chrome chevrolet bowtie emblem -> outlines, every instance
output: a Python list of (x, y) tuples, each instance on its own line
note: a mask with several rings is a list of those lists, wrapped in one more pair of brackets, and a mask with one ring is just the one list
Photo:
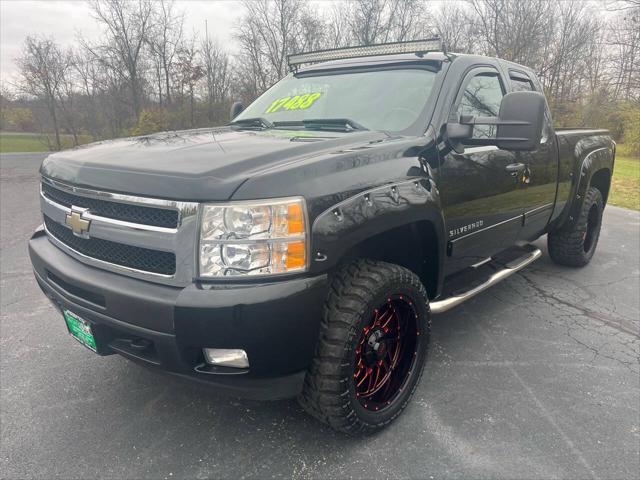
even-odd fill
[(83, 218), (82, 216), (86, 209), (79, 209), (73, 206), (71, 212), (67, 213), (65, 217), (65, 224), (72, 229), (73, 233), (78, 236), (86, 237), (90, 226), (91, 221)]

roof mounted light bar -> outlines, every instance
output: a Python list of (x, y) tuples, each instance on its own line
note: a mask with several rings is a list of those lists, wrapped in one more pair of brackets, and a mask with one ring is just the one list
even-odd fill
[(334, 60), (371, 56), (401, 54), (402, 53), (414, 53), (418, 54), (436, 51), (443, 51), (443, 45), (442, 40), (438, 37), (427, 39), (403, 42), (398, 42), (352, 47), (323, 50), (312, 52), (288, 55), (287, 59), (290, 70), (295, 71), (300, 64), (313, 63)]

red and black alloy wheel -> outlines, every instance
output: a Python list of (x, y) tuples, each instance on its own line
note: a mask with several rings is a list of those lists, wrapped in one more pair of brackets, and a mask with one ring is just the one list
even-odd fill
[(357, 398), (364, 408), (373, 411), (377, 411), (391, 404), (402, 390), (415, 361), (417, 353), (416, 349), (420, 332), (416, 321), (418, 317), (412, 301), (399, 293), (388, 298), (384, 304), (374, 310), (371, 320), (361, 331), (360, 340), (355, 350), (355, 369), (353, 380)]
[(374, 432), (386, 426), (402, 413), (414, 392), (422, 374), (427, 355), (430, 332), (430, 313), (426, 290), (416, 274), (401, 266), (373, 260), (358, 260), (341, 268), (334, 276), (326, 303), (323, 321), (315, 357), (307, 373), (299, 401), (306, 411), (337, 430), (351, 434)]

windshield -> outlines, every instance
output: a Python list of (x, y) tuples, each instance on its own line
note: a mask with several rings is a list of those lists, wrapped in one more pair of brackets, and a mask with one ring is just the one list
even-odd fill
[(407, 129), (418, 119), (432, 90), (436, 74), (430, 70), (414, 68), (345, 73), (326, 75), (297, 77), (289, 75), (273, 86), (255, 101), (233, 121), (239, 121), (257, 118), (265, 119), (277, 127), (279, 122), (300, 122), (308, 120), (333, 119), (347, 119), (367, 129), (397, 132)]

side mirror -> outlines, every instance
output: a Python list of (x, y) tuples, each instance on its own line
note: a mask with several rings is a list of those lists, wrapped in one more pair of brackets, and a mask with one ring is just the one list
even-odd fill
[(244, 105), (239, 101), (235, 101), (232, 105), (230, 109), (230, 120), (232, 120), (241, 113), (244, 109)]
[[(460, 154), (463, 149), (462, 145), (496, 145), (500, 149), (516, 151), (532, 151), (537, 149), (541, 138), (544, 119), (545, 103), (545, 97), (537, 92), (513, 92), (503, 96), (498, 117), (481, 117), (461, 116), (459, 123), (446, 123), (446, 136), (453, 149)], [(497, 127), (497, 133), (495, 138), (485, 138), (477, 139), (473, 138), (473, 129), (474, 125), (493, 125)]]
[(500, 123), (498, 125), (496, 138), (498, 148), (506, 150), (532, 151), (537, 149), (541, 139), (544, 119), (545, 105), (545, 98), (541, 93), (524, 91), (510, 93), (504, 96), (501, 102), (499, 114)]

